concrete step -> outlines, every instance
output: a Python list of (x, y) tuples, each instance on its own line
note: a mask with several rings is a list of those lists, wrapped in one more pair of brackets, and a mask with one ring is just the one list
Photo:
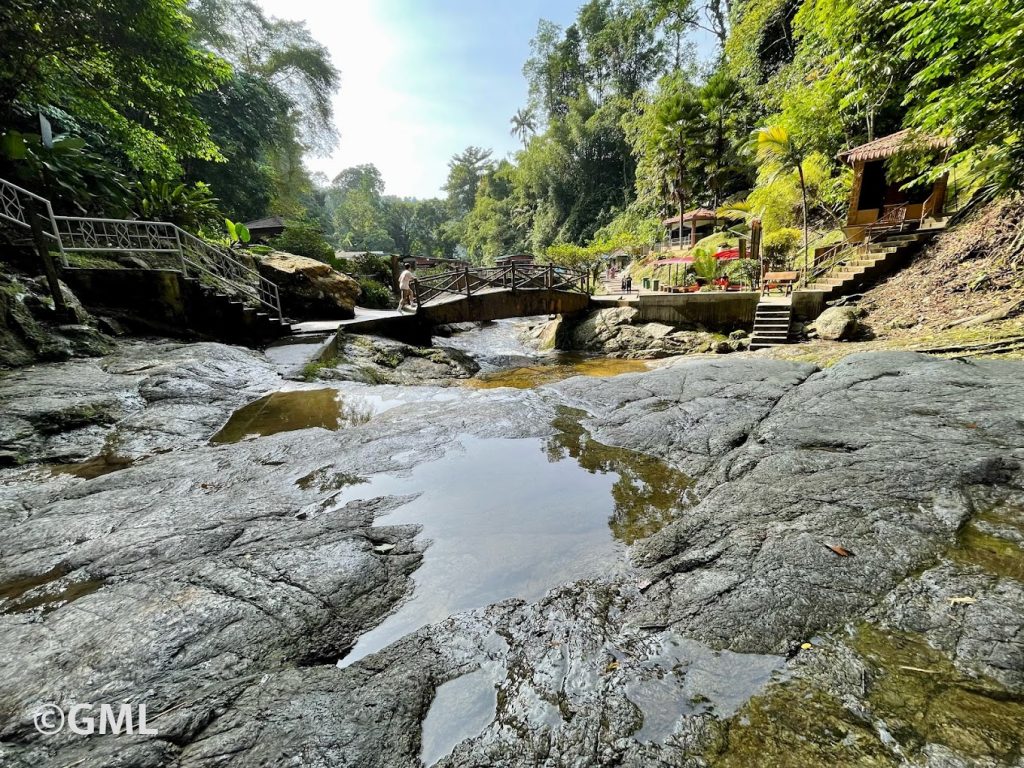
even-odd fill
[(923, 232), (941, 230), (946, 228), (949, 221), (949, 217), (945, 216), (944, 217), (927, 219), (920, 224), (919, 231)]

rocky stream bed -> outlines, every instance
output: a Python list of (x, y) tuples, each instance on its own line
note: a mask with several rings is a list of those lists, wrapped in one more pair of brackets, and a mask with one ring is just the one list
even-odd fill
[[(827, 369), (750, 354), (674, 358), (614, 376), (541, 376), (532, 388), (285, 382), (261, 353), (219, 345), (136, 340), (101, 358), (31, 366), (0, 375), (0, 702), (0, 764), (7, 766), (602, 766), (1024, 766), (1024, 363), (958, 361), (899, 352), (853, 355)], [(43, 703), (145, 702), (157, 735), (40, 735), (32, 718)], [(512, 348), (504, 368), (531, 368)], [(494, 377), (494, 358), (471, 382)]]

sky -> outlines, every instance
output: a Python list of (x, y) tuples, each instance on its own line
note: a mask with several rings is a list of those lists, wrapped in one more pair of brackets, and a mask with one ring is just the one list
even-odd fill
[(510, 134), (510, 117), (527, 101), (527, 86), (522, 70), (541, 17), (565, 26), (572, 22), (582, 0), (258, 0), (270, 16), (305, 21), (313, 36), (327, 47), (341, 75), (341, 86), (334, 99), (335, 121), (341, 137), (330, 157), (307, 157), (307, 166), (332, 178), (344, 168), (365, 163), (375, 164), (385, 180), (386, 194), (423, 198), (441, 196), (450, 157), (471, 144), (492, 149), (498, 159), (520, 147), (519, 140)]

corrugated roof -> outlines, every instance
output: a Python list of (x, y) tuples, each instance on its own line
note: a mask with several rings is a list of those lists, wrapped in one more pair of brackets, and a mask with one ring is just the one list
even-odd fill
[(850, 163), (863, 161), (868, 162), (887, 158), (906, 150), (919, 149), (932, 149), (937, 150), (949, 147), (952, 143), (950, 138), (918, 133), (912, 133), (910, 129), (905, 129), (896, 133), (883, 137), (846, 151), (839, 154), (839, 158)]

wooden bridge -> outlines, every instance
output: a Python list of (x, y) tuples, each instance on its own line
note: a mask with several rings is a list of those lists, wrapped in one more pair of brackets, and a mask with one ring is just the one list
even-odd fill
[(497, 267), (467, 267), (418, 278), (414, 284), (418, 317), (430, 323), (435, 324), (578, 312), (586, 309), (589, 303), (591, 288), (589, 275), (583, 271), (553, 265), (513, 264)]

